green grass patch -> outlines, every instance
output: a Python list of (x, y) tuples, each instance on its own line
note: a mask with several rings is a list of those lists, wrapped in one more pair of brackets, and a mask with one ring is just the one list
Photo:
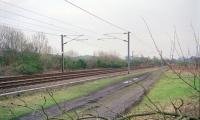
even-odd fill
[[(40, 109), (39, 105), (43, 105), (45, 100), (44, 101), (44, 96), (46, 99), (46, 103), (44, 106), (44, 107), (48, 107), (54, 105), (55, 103), (52, 99), (47, 92), (41, 92), (31, 95), (27, 96), (23, 96), (15, 98), (12, 98), (0, 101), (0, 120), (6, 120), (11, 119), (11, 118), (20, 116), (24, 114), (32, 112), (33, 110), (32, 109)], [(129, 79), (130, 78), (136, 75), (142, 74), (145, 72), (152, 70), (153, 69), (149, 69), (138, 72), (132, 73), (132, 74), (115, 77), (103, 79), (98, 80), (72, 86), (57, 90), (53, 91), (54, 97), (58, 103), (64, 102), (65, 101), (74, 99), (82, 96), (87, 95), (98, 90), (103, 88), (114, 83)], [(20, 106), (18, 105), (22, 105), (24, 106), (25, 104), (26, 103), (32, 110), (25, 107)], [(17, 116), (12, 116), (14, 115), (11, 113), (13, 113)]]
[[(173, 102), (179, 99), (180, 98), (186, 101), (193, 99), (196, 93), (191, 87), (186, 84), (180, 79), (177, 76), (177, 75), (171, 72), (166, 72), (166, 74), (164, 75), (162, 75), (161, 79), (156, 83), (150, 91), (147, 96), (155, 103), (159, 106), (163, 106), (167, 108), (170, 104), (171, 105), (170, 101), (174, 101)], [(148, 111), (150, 110), (148, 106), (153, 106), (145, 96), (141, 103), (132, 109), (131, 112), (141, 112)], [(185, 74), (184, 73), (183, 78), (190, 77), (185, 80), (192, 85), (193, 85), (193, 80), (191, 75), (187, 75)], [(197, 82), (196, 84), (198, 84)]]

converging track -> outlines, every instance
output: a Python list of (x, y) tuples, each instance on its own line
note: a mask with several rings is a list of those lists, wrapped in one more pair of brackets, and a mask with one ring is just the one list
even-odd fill
[[(60, 73), (37, 74), (33, 75), (16, 76), (10, 77), (6, 77), (0, 78), (0, 89), (6, 89), (18, 87), (23, 86), (27, 86), (32, 85), (45, 83), (50, 82), (66, 80), (77, 78), (93, 76), (98, 75), (111, 73), (124, 72), (128, 69), (123, 68), (121, 69), (115, 69), (109, 68), (111, 69), (102, 69), (84, 70), (76, 71)], [(132, 69), (133, 70), (145, 68), (149, 68), (147, 67), (139, 67)]]

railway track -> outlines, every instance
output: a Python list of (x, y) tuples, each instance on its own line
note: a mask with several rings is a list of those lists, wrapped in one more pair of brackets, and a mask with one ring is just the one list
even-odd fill
[[(120, 69), (113, 69), (109, 68), (111, 69), (102, 69), (84, 70), (76, 71), (60, 73), (42, 74), (28, 75), (20, 76), (6, 77), (0, 78), (0, 89), (5, 89), (18, 87), (23, 86), (33, 85), (38, 84), (50, 82), (66, 80), (77, 78), (93, 76), (98, 75), (111, 73), (122, 72), (128, 70), (124, 68)], [(139, 67), (132, 69), (132, 70), (144, 68), (148, 68), (146, 67)]]

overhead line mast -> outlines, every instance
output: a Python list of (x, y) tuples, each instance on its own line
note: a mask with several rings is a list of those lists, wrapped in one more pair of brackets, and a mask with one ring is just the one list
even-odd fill
[(128, 62), (127, 60), (128, 64), (128, 68), (127, 66), (128, 70), (128, 75), (130, 72), (130, 31), (127, 30), (109, 21), (104, 19), (103, 18), (98, 16), (91, 12), (83, 8), (82, 8), (79, 6), (67, 0), (63, 0), (66, 2), (77, 8), (90, 15), (96, 18), (97, 19), (98, 19), (104, 22), (105, 23), (106, 23), (114, 27), (123, 31), (125, 31), (125, 35), (126, 33), (128, 37), (126, 41), (124, 41), (128, 43), (128, 48), (127, 46), (128, 50)]

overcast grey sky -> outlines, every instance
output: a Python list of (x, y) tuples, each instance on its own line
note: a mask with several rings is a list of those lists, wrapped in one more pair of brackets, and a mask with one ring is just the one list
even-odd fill
[[(195, 44), (191, 27), (191, 22), (197, 31), (199, 31), (200, 5), (199, 0), (68, 0), (91, 12), (105, 19), (130, 31), (131, 33), (131, 51), (134, 51), (134, 55), (157, 56), (157, 54), (144, 23), (140, 17), (144, 17), (151, 29), (159, 48), (162, 50), (165, 57), (169, 57), (170, 49), (170, 37), (173, 38), (174, 26), (176, 26), (177, 32), (185, 55), (188, 55), (188, 49), (193, 56), (195, 53)], [(83, 34), (87, 36), (82, 37), (90, 40), (86, 41), (78, 42), (75, 41), (70, 43), (65, 46), (65, 51), (72, 50), (77, 51), (81, 55), (92, 55), (93, 53), (98, 51), (115, 52), (121, 56), (126, 56), (127, 52), (127, 44), (119, 40), (109, 40), (99, 41), (96, 39), (104, 37), (102, 34), (109, 33), (123, 33), (123, 31), (104, 23), (82, 11), (67, 3), (64, 0), (0, 0), (0, 24), (8, 24), (15, 27), (22, 28), (30, 28), (35, 30), (59, 34)], [(1, 1), (5, 1), (30, 10), (67, 22), (67, 24), (63, 24), (57, 21), (52, 20), (14, 7), (1, 2)], [(60, 53), (60, 37), (47, 35), (50, 44), (54, 50), (55, 53)], [(52, 26), (28, 19), (14, 15), (2, 10), (5, 10), (20, 14), (27, 17), (37, 19), (66, 29), (66, 30), (53, 26)], [(46, 27), (40, 27), (23, 23), (23, 22), (27, 22), (40, 25)], [(116, 35), (116, 36), (124, 39), (128, 36), (122, 35)], [(69, 39), (65, 38), (65, 42)]]

